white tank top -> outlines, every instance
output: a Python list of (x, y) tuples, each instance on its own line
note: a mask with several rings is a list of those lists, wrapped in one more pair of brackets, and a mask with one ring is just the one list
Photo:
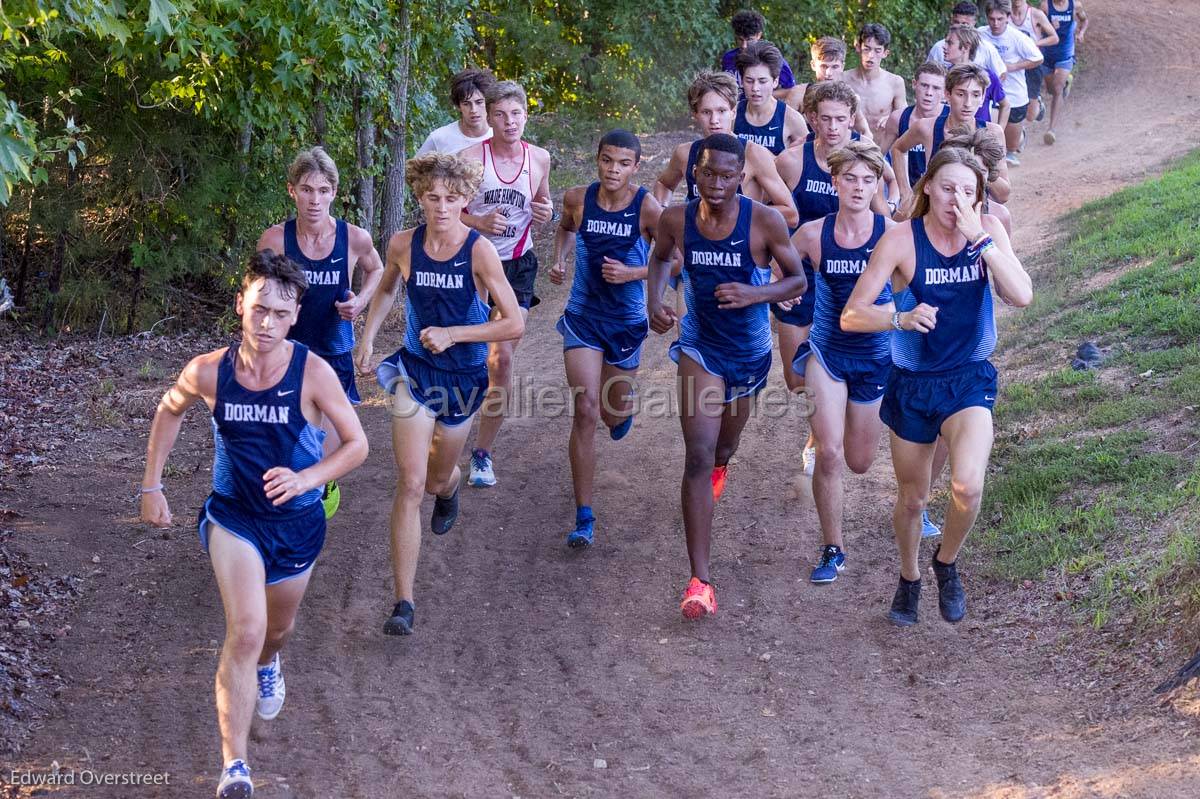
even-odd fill
[(481, 217), (498, 209), (508, 218), (508, 224), (503, 235), (483, 234), (492, 242), (502, 260), (517, 259), (533, 246), (531, 233), (533, 188), (528, 144), (522, 141), (523, 159), (519, 171), (507, 181), (497, 173), (490, 141), (484, 141), (482, 147), (483, 179), (479, 190), (468, 205), (468, 213)]
[(1010, 19), (1015, 27), (1027, 35), (1035, 44), (1039, 37), (1036, 35), (1031, 6), (1027, 5), (1025, 19), (1021, 22), (1017, 22), (1014, 15), (1010, 15)]

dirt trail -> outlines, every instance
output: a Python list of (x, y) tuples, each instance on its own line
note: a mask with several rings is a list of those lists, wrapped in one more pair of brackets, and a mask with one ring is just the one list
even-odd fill
[[(715, 520), (714, 572), (722, 607), (716, 620), (684, 624), (676, 607), (687, 573), (677, 496), (682, 450), (676, 419), (643, 417), (620, 445), (598, 436), (598, 547), (581, 555), (562, 546), (573, 511), (566, 454), (568, 418), (520, 418), (507, 423), (497, 452), (498, 488), (466, 491), (459, 527), (443, 539), (426, 538), (419, 571), (417, 633), (407, 640), (386, 638), (378, 632), (391, 597), (386, 538), (392, 471), (386, 412), (376, 394), (360, 411), (374, 446), (369, 462), (343, 484), (345, 498), (283, 662), (290, 690), (286, 712), (256, 730), (251, 761), (262, 797), (625, 796), (1032, 797), (1195, 797), (1200, 771), (1194, 726), (1150, 705), (1147, 685), (1113, 712), (1111, 694), (1082, 686), (1111, 677), (1081, 673), (1057, 654), (1071, 631), (1040, 623), (1013, 588), (973, 579), (969, 549), (964, 568), (973, 611), (961, 626), (943, 624), (928, 596), (919, 627), (892, 629), (884, 615), (896, 580), (889, 514), (895, 485), (885, 456), (866, 477), (847, 480), (850, 569), (833, 587), (816, 588), (805, 581), (818, 538), (812, 504), (797, 500), (793, 486), (804, 425), (795, 418), (751, 421)], [(194, 411), (173, 460), (170, 497), (180, 523), (167, 538), (133, 524), (130, 488), (138, 478), (145, 438), (99, 436), (82, 463), (48, 480), (26, 480), (2, 496), (21, 511), (22, 546), (53, 566), (85, 575), (85, 597), (55, 656), (70, 687), (13, 768), (47, 769), (51, 762), (112, 772), (169, 771), (172, 787), (158, 790), (63, 788), (63, 796), (211, 796), (219, 755), (211, 687), (223, 617), (210, 570), (188, 522), (207, 490), (208, 415)], [(1200, 111), (1183, 58), (1200, 44), (1200, 4), (1145, 0), (1133, 12), (1116, 0), (1089, 0), (1094, 22), (1084, 49), (1087, 64), (1057, 146), (1043, 147), (1038, 127), (1014, 175), (1018, 251), (1033, 255), (1060, 212), (1143, 177), (1198, 137)], [(552, 326), (564, 294), (545, 283), (516, 367), (533, 387), (562, 385), (560, 341)], [(650, 339), (641, 375), (646, 386), (666, 391), (675, 375), (662, 337)]]

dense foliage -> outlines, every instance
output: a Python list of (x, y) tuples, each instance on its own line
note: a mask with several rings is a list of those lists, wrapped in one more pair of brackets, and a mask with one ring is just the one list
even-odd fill
[[(741, 3), (712, 0), (477, 0), (19, 0), (0, 7), (0, 276), (12, 287), (21, 321), (45, 330), (88, 327), (106, 332), (130, 332), (170, 316), (178, 321), (224, 308), (224, 291), (261, 229), (289, 212), (282, 173), (297, 148), (322, 142), (342, 168), (340, 211), (381, 237), (403, 223), (403, 162), (430, 128), (449, 119), (445, 83), (452, 71), (472, 62), (525, 82), (534, 101), (535, 129), (575, 130), (584, 137), (612, 119), (644, 131), (680, 121), (685, 113), (683, 92), (690, 75), (732, 44), (727, 18)], [(883, 21), (896, 35), (892, 68), (907, 71), (939, 31), (945, 12), (935, 0), (803, 0), (756, 4), (767, 18), (767, 33), (803, 75), (808, 41), (827, 32), (847, 36), (866, 20)]]

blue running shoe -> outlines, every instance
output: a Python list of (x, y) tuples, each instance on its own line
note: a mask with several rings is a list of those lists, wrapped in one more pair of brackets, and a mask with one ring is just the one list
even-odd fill
[(819, 562), (812, 572), (809, 580), (815, 584), (831, 583), (837, 579), (839, 573), (844, 570), (846, 558), (842, 550), (837, 545), (827, 545), (822, 548)]
[(436, 535), (443, 535), (449, 531), (454, 524), (459, 512), (459, 489), (456, 485), (454, 494), (447, 499), (436, 495), (431, 516), (431, 530)]
[(957, 623), (965, 617), (967, 603), (964, 590), (956, 569), (956, 563), (943, 564), (937, 558), (940, 547), (935, 551), (932, 561), (933, 570), (937, 579), (939, 596), (939, 610), (945, 621), (952, 623)]
[(922, 526), (921, 539), (927, 539), (937, 537), (941, 535), (941, 529), (930, 520), (927, 511), (922, 511)]
[(253, 783), (250, 777), (250, 771), (244, 760), (235, 759), (223, 770), (217, 790), (217, 799), (249, 799), (253, 794)]
[(585, 506), (577, 509), (576, 527), (567, 537), (568, 546), (575, 549), (588, 547), (593, 543), (595, 519), (590, 507)]
[(921, 584), (921, 580), (909, 581), (901, 577), (889, 611), (889, 619), (897, 626), (906, 627), (918, 624), (918, 610)]
[(619, 441), (627, 435), (633, 424), (633, 416), (630, 415), (617, 425), (610, 429), (610, 436), (612, 440)]

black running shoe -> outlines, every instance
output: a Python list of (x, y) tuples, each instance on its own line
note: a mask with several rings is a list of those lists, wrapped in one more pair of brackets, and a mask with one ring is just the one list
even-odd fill
[(414, 616), (415, 610), (413, 604), (405, 599), (396, 603), (391, 616), (385, 624), (383, 630), (385, 635), (411, 635), (414, 625)]
[(436, 535), (443, 535), (449, 531), (455, 523), (459, 510), (459, 489), (457, 486), (454, 493), (450, 498), (435, 497), (434, 505), (431, 517), (431, 530)]
[(956, 623), (963, 619), (966, 612), (966, 597), (954, 563), (943, 564), (937, 560), (937, 553), (940, 549), (940, 545), (935, 551), (932, 561), (933, 568), (938, 582), (939, 608), (942, 616), (947, 622)]
[(921, 585), (921, 580), (909, 581), (901, 577), (889, 613), (890, 620), (898, 626), (905, 627), (915, 625), (918, 621), (918, 609)]

